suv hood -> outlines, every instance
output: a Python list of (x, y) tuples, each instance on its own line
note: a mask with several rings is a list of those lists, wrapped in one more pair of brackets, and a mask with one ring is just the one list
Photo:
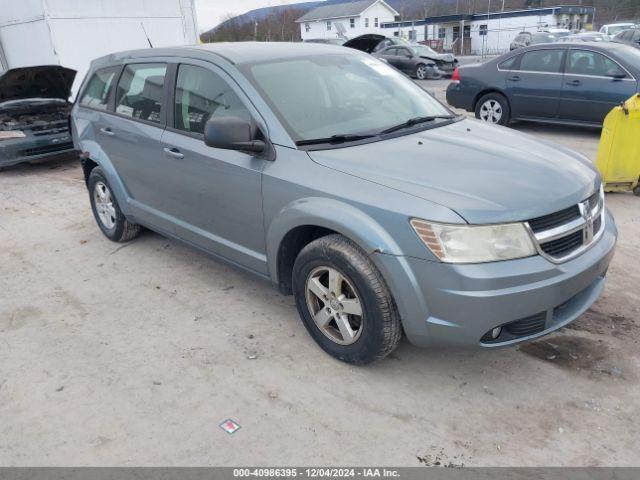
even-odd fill
[(312, 160), (324, 166), (380, 184), (449, 208), (472, 224), (502, 223), (528, 220), (561, 210), (584, 200), (599, 187), (600, 178), (594, 166), (585, 158), (567, 149), (539, 141), (515, 131), (482, 123), (474, 120), (463, 120), (456, 123), (393, 139), (345, 148), (308, 152)]
[(71, 90), (77, 71), (56, 65), (40, 66), (17, 68), (0, 73), (0, 103), (11, 101), (38, 98), (52, 98), (68, 100), (71, 94)]

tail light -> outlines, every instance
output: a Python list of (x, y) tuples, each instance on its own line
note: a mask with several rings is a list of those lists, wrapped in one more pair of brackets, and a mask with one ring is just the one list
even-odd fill
[(452, 75), (451, 79), (452, 83), (460, 83), (461, 78), (460, 76), (459, 69), (460, 68), (456, 67)]

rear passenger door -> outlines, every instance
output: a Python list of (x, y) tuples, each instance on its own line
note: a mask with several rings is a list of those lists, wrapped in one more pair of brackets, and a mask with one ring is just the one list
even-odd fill
[(258, 113), (232, 79), (224, 72), (210, 63), (192, 60), (187, 63), (172, 66), (174, 91), (172, 97), (167, 129), (162, 138), (162, 145), (157, 146), (158, 166), (163, 171), (162, 190), (164, 199), (160, 209), (171, 221), (179, 237), (260, 273), (267, 273), (265, 240), (262, 207), (261, 173), (267, 160), (253, 154), (205, 146), (203, 133), (206, 122), (212, 117), (238, 117), (253, 123), (261, 131), (266, 131)]
[[(611, 58), (602, 53), (582, 48), (572, 48), (569, 52), (566, 64), (560, 111), (560, 118), (578, 122), (602, 123), (607, 114), (617, 105), (631, 97), (637, 91), (637, 81), (624, 68)], [(621, 78), (614, 78), (615, 71), (619, 74)]]
[(165, 127), (164, 88), (167, 68), (167, 64), (162, 62), (127, 64), (120, 77), (115, 94), (115, 112), (104, 116), (99, 131), (100, 142), (115, 168), (125, 188), (132, 211), (137, 218), (144, 223), (153, 223), (154, 217), (153, 213), (161, 206), (163, 172), (159, 170), (157, 161), (161, 154), (158, 147)]
[(547, 119), (556, 117), (560, 102), (563, 78), (562, 68), (566, 49), (555, 48), (553, 49), (541, 49), (527, 51), (520, 56), (518, 64), (506, 75), (506, 91), (510, 101), (513, 118), (523, 117)]

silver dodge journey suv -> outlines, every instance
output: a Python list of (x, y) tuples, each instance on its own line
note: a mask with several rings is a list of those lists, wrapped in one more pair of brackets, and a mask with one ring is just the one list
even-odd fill
[(605, 207), (600, 175), (586, 157), (510, 130), (457, 116), (397, 70), (367, 54), (350, 49), (320, 44), (234, 43), (117, 53), (94, 61), (72, 110), (72, 137), (81, 155), (93, 213), (100, 229), (111, 241), (130, 241), (144, 227), (189, 244), (276, 283), (283, 294), (293, 294), (304, 325), (321, 348), (343, 362), (366, 363), (383, 357), (395, 349), (404, 333), (413, 344), (498, 347), (538, 338), (567, 324), (581, 315), (601, 294), (617, 237), (616, 224)]

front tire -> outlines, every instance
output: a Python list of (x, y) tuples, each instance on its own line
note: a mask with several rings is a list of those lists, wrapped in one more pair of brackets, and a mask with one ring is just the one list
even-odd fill
[(416, 79), (421, 80), (426, 80), (428, 77), (428, 72), (427, 67), (426, 65), (421, 63), (417, 65), (415, 71), (415, 75)]
[(337, 233), (317, 239), (306, 246), (297, 257), (293, 270), (293, 289), (297, 308), (305, 326), (313, 338), (324, 351), (342, 361), (355, 364), (366, 364), (385, 357), (397, 347), (402, 335), (401, 324), (395, 303), (380, 273), (365, 253), (350, 240)]
[(509, 104), (506, 97), (498, 93), (489, 93), (480, 98), (476, 105), (475, 112), (476, 118), (485, 122), (504, 126), (509, 123), (511, 114)]
[(92, 210), (98, 226), (106, 237), (115, 242), (126, 242), (138, 236), (141, 230), (140, 226), (127, 220), (120, 208), (104, 173), (100, 167), (96, 167), (91, 172), (89, 176), (88, 185)]

